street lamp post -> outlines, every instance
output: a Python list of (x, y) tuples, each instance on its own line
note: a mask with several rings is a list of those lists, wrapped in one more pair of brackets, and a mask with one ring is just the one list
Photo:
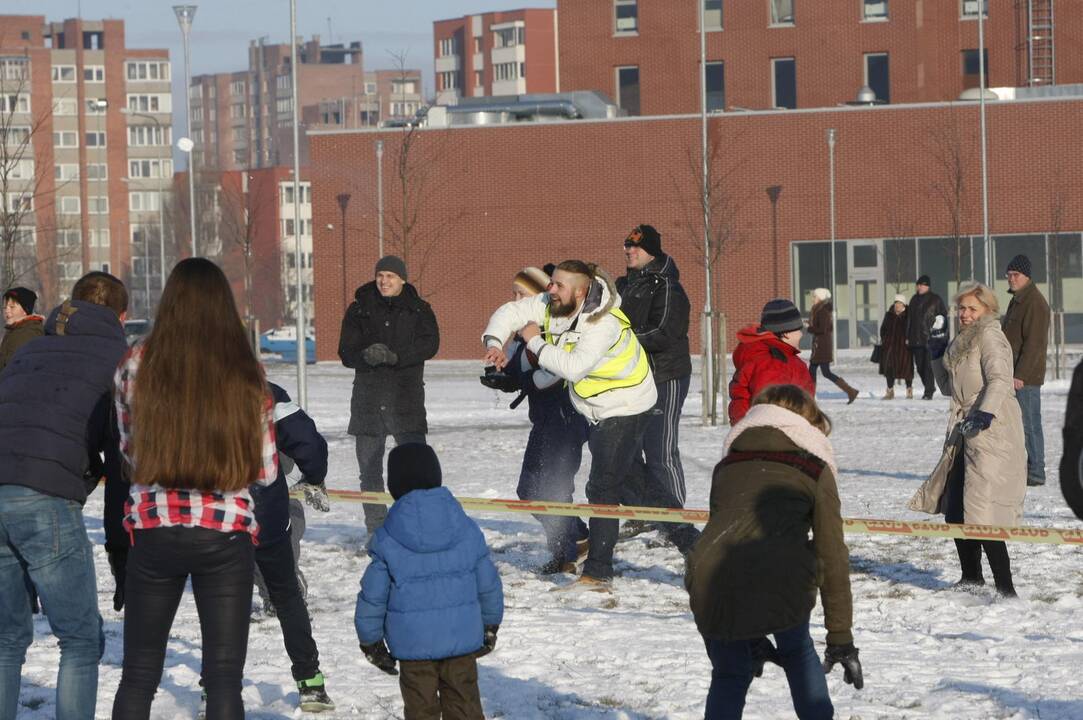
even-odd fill
[(986, 283), (990, 288), (994, 287), (993, 252), (990, 241), (989, 230), (989, 213), (988, 190), (986, 107), (985, 97), (986, 83), (984, 28), (987, 0), (982, 0), (979, 6), (978, 25), (979, 49), (979, 104), (982, 188), (983, 235), (986, 271)]
[(377, 162), (377, 194), (378, 216), (378, 260), (384, 256), (384, 216), (382, 171), (383, 149), (383, 140), (376, 140), (375, 147)]
[[(166, 277), (166, 270), (164, 234), (164, 213), (163, 209), (165, 185), (165, 163), (167, 159), (164, 149), (169, 146), (165, 141), (165, 136), (163, 128), (159, 119), (152, 115), (124, 109), (123, 113), (133, 117), (147, 118), (155, 124), (159, 142), (158, 146), (161, 150), (159, 158), (158, 225), (160, 264), (159, 272), (160, 280), (160, 293), (164, 288)], [(145, 265), (144, 272), (146, 283), (148, 317), (150, 312), (151, 303), (150, 298), (150, 262), (149, 239), (144, 232), (144, 255)]]
[[(99, 158), (106, 160), (103, 164), (107, 166), (108, 162), (108, 154), (104, 158), (100, 158), (100, 152), (102, 148), (103, 120), (108, 108), (108, 101), (103, 98), (89, 100), (89, 105), (98, 117), (96, 139), (96, 146), (99, 151)], [(96, 242), (98, 247), (102, 247), (101, 224), (101, 217), (104, 213), (102, 206), (102, 192), (105, 181), (100, 167), (98, 167), (97, 178), (97, 189), (99, 193), (95, 207), (94, 229), (97, 234)]]
[[(835, 160), (836, 130), (832, 128), (827, 130), (827, 141), (829, 152), (829, 203), (830, 237), (830, 281), (832, 298), (836, 295), (837, 290), (836, 279), (836, 252), (835, 248), (836, 232), (836, 213)], [(832, 312), (832, 339), (833, 345), (832, 349), (833, 355), (837, 352), (837, 312)], [(836, 298), (835, 306), (837, 309), (838, 303)]]
[[(184, 49), (185, 65), (185, 100), (186, 122), (189, 138), (192, 134), (191, 107), (191, 91), (190, 34), (192, 24), (197, 7), (196, 5), (175, 5), (173, 8), (182, 33)], [(189, 149), (188, 154), (189, 206), (192, 257), (197, 256), (196, 218), (196, 201), (194, 189), (194, 153)]]
[(307, 405), (306, 348), (306, 335), (304, 281), (302, 270), (302, 233), (300, 213), (300, 177), (299, 104), (299, 95), (297, 61), (297, 35), (296, 0), (290, 0), (291, 92), (293, 155), (293, 172), (296, 288), (297, 303), (296, 322), (297, 348), (297, 380), (298, 402), (303, 409)]
[(347, 284), (346, 253), (346, 210), (351, 197), (350, 193), (339, 193), (336, 198), (341, 212), (341, 240), (342, 256), (341, 260), (342, 284), (343, 311), (344, 313), (348, 303)]
[(777, 206), (780, 194), (782, 190), (782, 186), (778, 185), (768, 186), (766, 190), (771, 205), (772, 217), (772, 243), (773, 265), (773, 297), (780, 297), (779, 284), (779, 260), (777, 214)]
[(706, 348), (704, 368), (703, 392), (704, 418), (705, 424), (712, 425), (717, 424), (715, 396), (714, 318), (713, 313), (710, 220), (710, 193), (708, 181), (708, 137), (706, 87), (706, 63), (705, 4), (700, 0), (696, 0), (699, 24), (700, 48), (699, 82), (700, 94), (701, 155), (702, 163), (701, 201), (703, 213), (704, 265), (705, 270), (704, 341)]

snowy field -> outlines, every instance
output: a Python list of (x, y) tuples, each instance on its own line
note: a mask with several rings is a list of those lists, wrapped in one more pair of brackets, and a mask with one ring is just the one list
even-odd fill
[[(1083, 548), (1014, 544), (1009, 547), (1020, 600), (999, 601), (992, 590), (971, 594), (950, 589), (959, 574), (953, 541), (848, 535), (852, 564), (855, 642), (860, 649), (867, 682), (862, 692), (844, 684), (839, 668), (828, 679), (839, 718), (1034, 718), (1083, 719)], [(487, 717), (526, 720), (701, 718), (711, 670), (687, 606), (681, 555), (649, 534), (620, 543), (617, 550), (616, 608), (601, 608), (600, 599), (547, 593), (568, 577), (542, 578), (530, 570), (547, 559), (539, 526), (528, 515), (478, 515), (505, 584), (506, 612), (496, 651), (480, 662), (480, 685)], [(821, 387), (822, 404), (833, 419), (844, 516), (918, 519), (904, 504), (938, 459), (948, 400), (880, 401), (884, 385), (863, 353), (846, 358), (838, 369), (863, 395), (850, 407), (834, 386)], [(323, 717), (398, 718), (403, 712), (396, 679), (382, 674), (362, 659), (352, 625), (357, 584), (367, 563), (360, 505), (338, 501), (328, 515), (309, 511), (301, 562), (310, 584), (308, 600), (329, 692), (339, 708)], [(442, 459), (445, 484), (462, 496), (513, 497), (529, 424), (525, 410), (508, 411), (509, 396), (485, 389), (477, 382), (478, 362), (430, 362), (426, 374), (430, 441)], [(249, 718), (301, 718), (277, 619), (253, 622), (245, 676), (244, 698)], [(357, 467), (347, 427), (352, 373), (334, 364), (320, 364), (309, 369), (309, 407), (331, 447), (329, 488), (357, 489)], [(167, 665), (153, 711), (156, 718), (194, 718), (199, 700), (200, 636), (194, 604), (187, 593), (173, 628)], [(1079, 527), (1059, 494), (1057, 475), (1067, 380), (1047, 383), (1043, 395), (1049, 485), (1027, 493), (1025, 524)], [(85, 507), (94, 544), (107, 645), (102, 663), (97, 715), (108, 717), (119, 678), (122, 655), (122, 616), (111, 609), (113, 585), (103, 548), (100, 491)], [(700, 426), (698, 382), (694, 381), (680, 432), (690, 507), (706, 508), (712, 467), (720, 458), (725, 429)], [(23, 675), (20, 718), (51, 719), (58, 651), (44, 619), (39, 619)], [(750, 690), (745, 718), (793, 718), (784, 675), (770, 665)], [(293, 392), (295, 377), (292, 366), (271, 366), (271, 377)], [(818, 607), (813, 616), (813, 635), (822, 653), (824, 632)], [(578, 501), (589, 464), (586, 453)]]

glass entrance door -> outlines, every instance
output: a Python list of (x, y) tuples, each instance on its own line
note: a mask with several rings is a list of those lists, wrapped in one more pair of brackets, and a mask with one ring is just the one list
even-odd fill
[(848, 323), (849, 339), (849, 347), (868, 347), (876, 342), (883, 313), (883, 285), (881, 254), (878, 242), (853, 242), (849, 244), (849, 309), (852, 315), (852, 322)]

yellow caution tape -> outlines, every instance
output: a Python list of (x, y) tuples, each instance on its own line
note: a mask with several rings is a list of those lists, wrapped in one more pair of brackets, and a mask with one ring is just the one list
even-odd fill
[[(844, 532), (850, 534), (877, 534), (881, 535), (990, 540), (1044, 544), (1083, 546), (1083, 529), (1074, 529), (1043, 527), (1014, 527), (854, 518), (843, 518)], [(589, 518), (633, 519), (654, 522), (667, 522), (705, 524), (709, 518), (709, 511), (693, 509), (672, 509), (617, 505), (600, 505), (520, 500), (459, 497), (458, 501), (465, 510), (522, 513)], [(389, 494), (346, 490), (327, 490), (330, 497), (342, 500), (389, 505), (394, 502)]]

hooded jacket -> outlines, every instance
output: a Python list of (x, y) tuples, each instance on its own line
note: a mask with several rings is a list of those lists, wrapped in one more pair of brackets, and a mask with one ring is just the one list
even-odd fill
[[(436, 354), (439, 347), (439, 332), (437, 322), (430, 305), (421, 299), (413, 286), (406, 283), (398, 296), (382, 297), (373, 281), (358, 287), (354, 301), (347, 310), (342, 322), (339, 349), (339, 355), (344, 365), (355, 370), (348, 434), (354, 435), (377, 435), (427, 432), (423, 375), (424, 362)], [(372, 367), (363, 360), (363, 350), (376, 343), (382, 343), (399, 357), (395, 365)]]
[[(557, 341), (551, 346), (541, 334), (528, 342), (528, 349), (536, 355), (540, 367), (562, 378), (572, 385), (587, 377), (591, 371), (606, 362), (608, 350), (619, 340), (622, 330), (620, 322), (610, 311), (620, 307), (621, 298), (609, 277), (599, 270), (579, 311), (567, 317), (550, 317), (549, 322), (550, 333)], [(593, 424), (607, 418), (637, 415), (650, 410), (657, 401), (657, 391), (653, 377), (648, 367), (645, 379), (636, 385), (614, 389), (585, 398), (568, 388), (573, 406)], [(550, 298), (548, 292), (536, 296), (506, 303), (493, 314), (482, 337), (487, 347), (502, 348), (507, 340), (531, 321), (543, 327)], [(563, 346), (574, 342), (574, 347), (569, 353)]]
[(820, 592), (823, 602), (828, 645), (851, 644), (852, 610), (848, 551), (845, 545), (833, 454), (828, 438), (798, 415), (775, 405), (756, 405), (731, 431), (725, 443), (726, 455), (714, 470), (710, 500), (710, 519), (689, 558), (685, 580), (696, 625), (702, 635), (727, 642), (764, 636), (806, 622)]
[(738, 346), (733, 354), (734, 374), (729, 386), (730, 399), (729, 414), (731, 425), (739, 422), (748, 411), (752, 400), (763, 388), (773, 385), (784, 384), (797, 385), (811, 394), (816, 393), (808, 367), (799, 356), (799, 350), (782, 341), (774, 333), (762, 331), (757, 326), (749, 326), (737, 332)]
[(43, 326), (45, 318), (40, 315), (31, 314), (12, 324), (4, 327), (6, 331), (0, 344), (0, 371), (8, 364), (18, 348), (30, 341), (45, 334)]
[(691, 373), (691, 365), (688, 335), (690, 304), (687, 296), (679, 281), (679, 271), (671, 256), (662, 254), (643, 268), (628, 271), (626, 275), (616, 280), (616, 286), (621, 298), (620, 308), (630, 320), (638, 339), (648, 354), (656, 383), (661, 384), (673, 379), (688, 377)]
[(45, 324), (45, 335), (23, 345), (0, 375), (0, 484), (19, 484), (45, 494), (85, 503), (87, 492), (84, 476), (94, 462), (100, 468), (100, 452), (116, 453), (117, 436), (111, 413), (114, 370), (128, 348), (117, 313), (104, 306), (71, 299), (54, 309)]
[(502, 585), (481, 531), (445, 487), (407, 492), (392, 505), (383, 526), (375, 532), (369, 551), (371, 561), (362, 578), (355, 611), (355, 627), (361, 644), (370, 645), (385, 638), (392, 656), (400, 660), (439, 660), (473, 653), (482, 647), (484, 627), (501, 624), (503, 613)]

